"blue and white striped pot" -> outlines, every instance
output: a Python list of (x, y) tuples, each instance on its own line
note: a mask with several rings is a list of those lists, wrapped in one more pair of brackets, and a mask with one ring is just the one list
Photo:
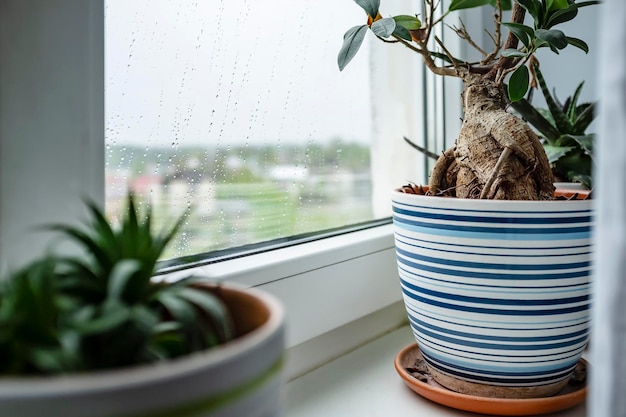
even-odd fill
[(591, 200), (553, 201), (509, 201), (473, 200), (417, 195), (395, 191), (392, 196), (394, 231), (400, 282), (411, 327), (430, 372), (435, 380), (450, 389), (468, 394), (493, 397), (526, 398), (554, 395), (566, 384), (586, 345), (589, 333), (590, 310), (591, 240), (593, 213)]

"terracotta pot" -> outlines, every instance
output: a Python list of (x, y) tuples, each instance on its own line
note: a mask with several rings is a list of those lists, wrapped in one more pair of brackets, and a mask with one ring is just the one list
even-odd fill
[(170, 361), (111, 371), (66, 376), (11, 378), (0, 378), (0, 408), (2, 417), (140, 417), (233, 416), (267, 417), (278, 415), (280, 408), (281, 371), (284, 349), (284, 327), (285, 315), (281, 304), (271, 296), (256, 289), (246, 289), (230, 285), (220, 286), (216, 291), (214, 286), (206, 286), (220, 295), (232, 311), (239, 336), (235, 340), (211, 350)]
[(528, 398), (554, 395), (566, 384), (584, 349), (589, 335), (592, 205), (591, 200), (555, 201), (504, 201), (459, 199), (407, 194), (396, 191), (392, 197), (395, 240), (400, 281), (410, 323), (431, 374), (440, 384), (454, 391), (474, 395), (505, 398)]

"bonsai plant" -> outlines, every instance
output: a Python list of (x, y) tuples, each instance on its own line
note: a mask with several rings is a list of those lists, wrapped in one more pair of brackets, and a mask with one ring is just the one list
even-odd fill
[[(579, 8), (599, 3), (595, 1), (576, 3), (572, 0), (522, 0), (513, 2), (510, 22), (501, 21), (503, 10), (511, 5), (511, 1), (493, 0), (452, 0), (448, 9), (440, 18), (435, 16), (438, 1), (426, 0), (423, 17), (404, 15), (383, 18), (379, 11), (379, 0), (355, 0), (367, 14), (367, 23), (347, 30), (338, 58), (339, 69), (343, 70), (357, 52), (368, 30), (386, 42), (399, 43), (420, 54), (426, 67), (435, 74), (460, 78), (464, 84), (463, 99), (464, 121), (455, 144), (441, 155), (432, 172), (429, 183), (429, 194), (476, 198), (519, 200), (549, 200), (554, 198), (550, 165), (537, 135), (522, 121), (506, 111), (508, 104), (523, 98), (532, 82), (539, 63), (537, 53), (540, 48), (549, 48), (556, 53), (569, 45), (588, 51), (588, 46), (583, 40), (567, 36), (560, 30), (553, 27), (576, 18)], [(463, 25), (454, 31), (484, 55), (480, 62), (467, 62), (451, 55), (447, 48), (433, 33), (433, 28), (444, 23), (445, 19), (456, 10), (493, 4), (496, 10), (492, 52), (485, 51), (474, 42)], [(526, 12), (533, 18), (533, 27), (523, 24)], [(510, 30), (505, 43), (501, 42), (504, 29)], [(440, 50), (432, 50), (430, 43), (433, 37)]]
[[(595, 1), (551, 0), (451, 0), (447, 11), (437, 18), (437, 0), (425, 0), (423, 14), (383, 17), (378, 0), (354, 0), (367, 14), (367, 22), (347, 31), (337, 60), (341, 71), (355, 55), (369, 29), (382, 41), (402, 45), (421, 56), (426, 67), (435, 74), (460, 78), (464, 85), (462, 96), (464, 119), (455, 144), (439, 156), (426, 187), (409, 185), (392, 192), (393, 220), (399, 277), (409, 321), (430, 375), (445, 388), (465, 394), (519, 399), (558, 395), (569, 379), (585, 348), (589, 330), (592, 207), (589, 200), (554, 191), (552, 169), (539, 137), (529, 125), (508, 111), (509, 104), (521, 101), (540, 74), (537, 51), (546, 47), (557, 53), (569, 45), (588, 51), (585, 41), (567, 35), (554, 27), (577, 17), (580, 8), (599, 3)], [(468, 62), (453, 56), (433, 30), (457, 10), (472, 7), (494, 7), (493, 48), (490, 53), (475, 43), (463, 24), (453, 30), (483, 55), (479, 62)], [(502, 22), (503, 10), (511, 7), (511, 21)], [(526, 13), (531, 18), (530, 26), (525, 23)]]
[[(142, 213), (129, 194), (127, 210), (119, 228), (113, 228), (96, 206), (89, 204), (91, 222), (86, 229), (55, 224), (50, 228), (66, 236), (81, 249), (81, 254), (73, 256), (49, 254), (32, 262), (0, 282), (0, 408), (6, 416), (62, 415), (68, 416), (89, 414), (93, 416), (160, 415), (165, 412), (184, 415), (192, 410), (199, 415), (230, 415), (235, 409), (250, 415), (254, 408), (260, 417), (275, 408), (282, 343), (282, 312), (276, 302), (265, 294), (226, 285), (208, 285), (199, 277), (191, 276), (169, 284), (153, 279), (159, 257), (185, 220), (184, 215), (164, 234), (152, 234), (150, 207)], [(238, 367), (260, 360), (264, 364), (248, 371)]]

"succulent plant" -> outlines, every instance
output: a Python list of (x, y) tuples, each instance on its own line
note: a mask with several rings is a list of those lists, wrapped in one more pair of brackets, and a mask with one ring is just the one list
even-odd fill
[(512, 103), (512, 107), (529, 123), (539, 132), (543, 141), (543, 145), (556, 178), (568, 181), (580, 182), (590, 189), (593, 185), (592, 177), (593, 169), (593, 143), (596, 135), (586, 132), (596, 115), (596, 103), (579, 103), (579, 98), (584, 82), (578, 85), (573, 95), (569, 97), (562, 103), (551, 93), (544, 77), (538, 66), (534, 66), (533, 71), (546, 102), (547, 109), (538, 108), (533, 106), (528, 98)]
[(72, 256), (52, 255), (35, 261), (0, 282), (0, 374), (42, 374), (107, 369), (173, 358), (213, 347), (231, 339), (234, 333), (229, 311), (216, 295), (194, 286), (200, 279), (194, 276), (171, 283), (158, 282), (153, 279), (159, 257), (185, 220), (184, 215), (165, 233), (154, 235), (151, 229), (151, 208), (147, 208), (142, 215), (129, 194), (127, 210), (119, 228), (113, 228), (96, 205), (88, 204), (91, 217), (89, 228), (55, 225), (50, 228), (62, 233), (84, 250), (82, 255)]

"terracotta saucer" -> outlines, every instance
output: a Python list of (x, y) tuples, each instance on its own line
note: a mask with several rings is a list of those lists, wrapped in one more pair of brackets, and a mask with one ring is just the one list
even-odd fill
[[(395, 368), (406, 384), (415, 392), (431, 401), (457, 409), (476, 413), (505, 416), (524, 416), (546, 414), (570, 408), (581, 403), (586, 399), (587, 387), (584, 381), (573, 384), (569, 384), (558, 394), (552, 397), (525, 399), (504, 399), (473, 396), (454, 392), (438, 384), (426, 373), (421, 372), (415, 373), (419, 379), (406, 369), (415, 367), (416, 360), (421, 359), (421, 352), (416, 344), (411, 344), (400, 351), (395, 359)], [(587, 362), (582, 358), (579, 363), (580, 373), (586, 374)]]

